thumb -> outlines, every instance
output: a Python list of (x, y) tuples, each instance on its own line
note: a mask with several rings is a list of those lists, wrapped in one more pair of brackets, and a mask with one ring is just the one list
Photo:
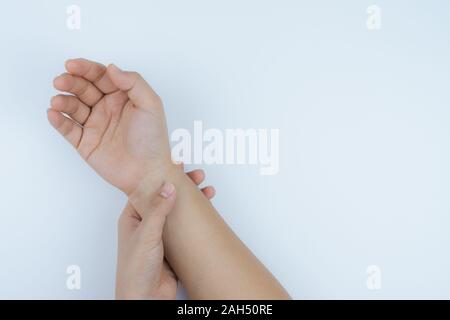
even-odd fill
[(147, 109), (158, 105), (162, 105), (160, 98), (142, 77), (139, 73), (135, 72), (123, 71), (113, 64), (110, 64), (107, 68), (107, 72), (111, 80), (121, 91), (125, 91), (131, 101), (135, 106), (140, 108)]
[(146, 242), (159, 241), (161, 240), (164, 226), (167, 215), (170, 213), (174, 206), (176, 197), (176, 192), (175, 187), (171, 182), (166, 182), (161, 188), (158, 195), (152, 200), (151, 209), (147, 212), (143, 214), (143, 219), (140, 225), (141, 230), (142, 234), (146, 240)]

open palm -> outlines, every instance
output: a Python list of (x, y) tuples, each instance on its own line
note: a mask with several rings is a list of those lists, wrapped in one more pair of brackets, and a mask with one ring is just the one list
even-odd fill
[(101, 64), (83, 59), (75, 59), (66, 61), (66, 68), (67, 72), (55, 78), (54, 87), (60, 91), (69, 92), (73, 95), (58, 95), (52, 98), (51, 107), (48, 111), (49, 122), (75, 147), (83, 158), (106, 180), (128, 194), (135, 190), (143, 176), (156, 171), (170, 163), (170, 151), (165, 117), (161, 100), (140, 75), (134, 72), (125, 72), (112, 65), (106, 67)]

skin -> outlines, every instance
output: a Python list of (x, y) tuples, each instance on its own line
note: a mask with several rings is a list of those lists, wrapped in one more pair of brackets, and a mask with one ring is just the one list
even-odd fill
[(167, 262), (164, 261), (164, 251), (162, 237), (163, 229), (166, 218), (175, 204), (176, 193), (173, 184), (167, 183), (161, 189), (160, 195), (152, 198), (152, 208), (145, 212), (138, 214), (130, 204), (127, 205), (119, 221), (118, 261), (116, 279), (116, 299), (175, 299), (177, 286), (177, 279)]
[[(152, 209), (140, 215), (128, 202), (118, 221), (118, 258), (116, 280), (116, 299), (137, 299), (141, 300), (154, 299), (175, 299), (177, 290), (178, 279), (168, 263), (164, 258), (164, 249), (162, 236), (164, 224), (167, 216), (173, 208), (175, 202), (176, 194), (173, 185), (165, 186), (161, 190), (160, 194), (152, 200)], [(186, 174), (197, 186), (203, 182), (205, 176), (202, 170), (196, 170)], [(209, 200), (216, 194), (213, 187), (202, 188), (203, 195)], [(172, 193), (170, 190), (163, 193), (164, 189), (172, 189)]]
[[(141, 215), (154, 209), (153, 201), (164, 184), (171, 183), (176, 188), (177, 198), (171, 213), (165, 220), (163, 238), (165, 257), (185, 287), (190, 297), (194, 299), (288, 299), (289, 295), (277, 281), (230, 229), (198, 187), (180, 168), (172, 163), (166, 123), (162, 102), (158, 96), (139, 74), (120, 70), (113, 65), (106, 66), (83, 59), (66, 61), (66, 73), (54, 79), (54, 88), (74, 96), (60, 95), (53, 98), (48, 113), (48, 120), (78, 151), (83, 159), (103, 178), (127, 194), (131, 206)], [(68, 114), (71, 118), (65, 117), (61, 112)]]

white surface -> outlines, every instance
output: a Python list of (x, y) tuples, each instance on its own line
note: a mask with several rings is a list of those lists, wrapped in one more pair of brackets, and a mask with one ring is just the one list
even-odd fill
[[(113, 298), (116, 248), (116, 220), (126, 200), (119, 192), (102, 181), (46, 122), (46, 109), (53, 94), (52, 78), (63, 71), (63, 62), (69, 57), (86, 57), (141, 72), (165, 101), (170, 128), (192, 128), (194, 120), (202, 120), (209, 128), (280, 128), (280, 173), (275, 176), (261, 176), (256, 166), (203, 166), (218, 192), (214, 203), (228, 223), (296, 298), (450, 298), (449, 226), (450, 156), (449, 150), (450, 78), (449, 5), (447, 1), (376, 1), (382, 9), (382, 30), (369, 32), (366, 27), (366, 9), (373, 2), (353, 1), (61, 1), (50, 1), (10, 1), (2, 3), (0, 30), (2, 40), (0, 85), (2, 96), (0, 112), (0, 298)], [(82, 289), (73, 291), (66, 289), (66, 266), (80, 265), (82, 273)], [(382, 289), (371, 291), (366, 286), (366, 267), (377, 264), (382, 270)], [(73, 4), (81, 7), (81, 30), (69, 31), (66, 26), (66, 7)]]

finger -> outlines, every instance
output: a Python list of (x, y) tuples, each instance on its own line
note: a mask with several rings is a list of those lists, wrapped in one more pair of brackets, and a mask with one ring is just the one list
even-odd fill
[(135, 230), (141, 221), (141, 218), (137, 212), (132, 205), (128, 202), (126, 206), (123, 210), (122, 213), (119, 218), (118, 222), (118, 226), (119, 236), (124, 235), (128, 235)]
[(127, 203), (121, 214), (121, 218), (135, 220), (140, 222), (141, 220), (142, 222), (142, 218), (129, 201)]
[(208, 200), (212, 199), (215, 196), (216, 192), (214, 187), (212, 186), (208, 186), (201, 189), (202, 192)]
[(81, 77), (91, 82), (101, 91), (106, 94), (111, 93), (118, 90), (117, 86), (115, 86), (106, 72), (106, 67), (102, 64), (92, 61), (85, 59), (80, 58), (76, 59), (70, 59), (66, 61), (65, 66), (66, 70), (70, 73), (77, 76)]
[(99, 89), (90, 82), (83, 78), (66, 73), (65, 73), (55, 78), (54, 83), (55, 88), (61, 91), (69, 92), (74, 94), (84, 103), (88, 106), (94, 106), (103, 96)]
[(145, 240), (147, 244), (154, 244), (159, 243), (162, 237), (163, 230), (166, 218), (172, 209), (175, 203), (176, 194), (175, 187), (172, 183), (168, 183), (166, 182), (161, 189), (159, 194), (153, 202), (149, 211), (142, 214), (143, 219), (140, 227)]
[(189, 177), (196, 185), (200, 185), (204, 180), (205, 178), (205, 174), (203, 170), (199, 169), (186, 173)]
[(111, 79), (114, 84), (121, 90), (127, 92), (128, 96), (133, 103), (136, 107), (146, 109), (161, 105), (161, 101), (159, 97), (147, 83), (138, 73), (134, 72), (129, 72), (120, 70), (119, 68), (112, 64), (107, 67), (107, 72)]
[(68, 115), (74, 120), (80, 124), (84, 125), (90, 114), (90, 108), (88, 107), (76, 97), (71, 95), (58, 95), (51, 98), (51, 106), (53, 110), (57, 111), (62, 112)]
[(80, 142), (82, 135), (82, 129), (77, 123), (65, 116), (61, 113), (51, 109), (49, 109), (47, 113), (48, 119), (50, 123), (60, 134), (64, 136), (69, 143), (76, 148), (77, 148)]

